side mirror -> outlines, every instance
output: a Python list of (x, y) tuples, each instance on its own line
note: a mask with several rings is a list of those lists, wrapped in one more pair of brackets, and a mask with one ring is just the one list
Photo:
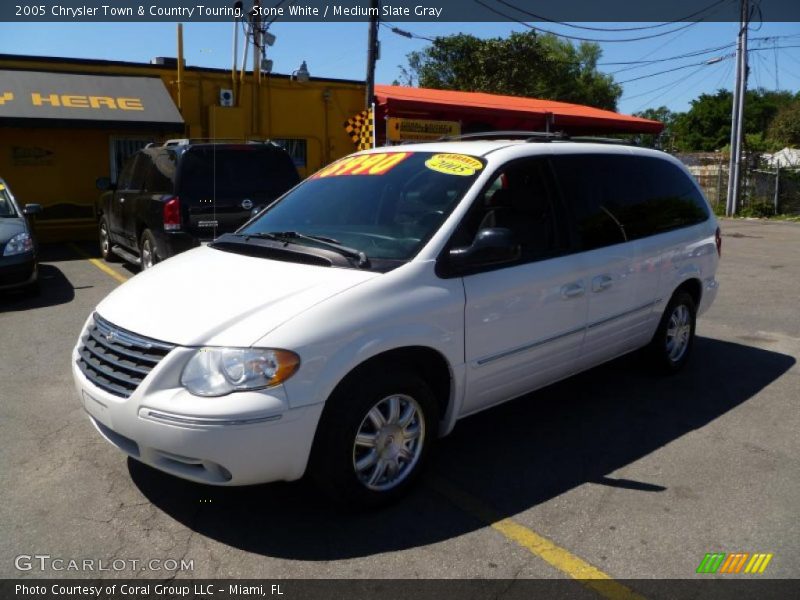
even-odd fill
[(42, 212), (42, 206), (39, 204), (26, 204), (23, 208), (23, 212), (26, 216), (30, 216), (38, 214)]
[(512, 232), (506, 228), (487, 228), (479, 231), (470, 246), (451, 249), (449, 253), (449, 262), (452, 267), (459, 269), (511, 262), (518, 259), (521, 254), (521, 247), (516, 241)]
[(97, 189), (101, 191), (106, 191), (115, 189), (116, 187), (111, 181), (108, 177), (101, 177), (97, 178), (95, 184)]

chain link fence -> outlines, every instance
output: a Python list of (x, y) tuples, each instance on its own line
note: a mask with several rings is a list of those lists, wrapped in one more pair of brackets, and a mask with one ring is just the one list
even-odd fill
[[(736, 213), (741, 216), (765, 217), (776, 215), (800, 216), (800, 166), (782, 167), (770, 165), (761, 153), (750, 153), (744, 157), (741, 170), (740, 196)], [(729, 155), (719, 152), (707, 153), (681, 153), (674, 155), (684, 163), (697, 180), (717, 214), (724, 215), (726, 206), (729, 170)]]

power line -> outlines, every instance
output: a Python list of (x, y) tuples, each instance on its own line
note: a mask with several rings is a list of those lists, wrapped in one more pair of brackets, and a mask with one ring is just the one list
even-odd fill
[(571, 40), (592, 42), (609, 43), (616, 43), (640, 41), (665, 36), (688, 28), (698, 24), (700, 21), (696, 21), (668, 31), (650, 35), (631, 38), (617, 39), (606, 39), (590, 38), (559, 33), (532, 25), (526, 22), (516, 18), (493, 7), (480, 0), (472, 0), (476, 3), (496, 14), (530, 29), (541, 33), (553, 35), (562, 38)]
[(388, 29), (394, 33), (400, 36), (405, 37), (409, 39), (418, 39), (428, 41), (433, 43), (436, 39), (416, 34), (412, 32), (405, 30), (386, 22), (382, 21), (381, 20), (380, 25)]
[(697, 63), (692, 63), (657, 72), (648, 74), (622, 81), (616, 82), (621, 85), (627, 83), (661, 75), (672, 72), (695, 66), (702, 66), (714, 64), (733, 57), (733, 53), (719, 57), (715, 57), (711, 59)]
[(615, 32), (636, 31), (654, 29), (670, 25), (679, 22), (688, 21), (697, 16), (723, 3), (731, 3), (733, 0), (718, 0), (704, 8), (682, 18), (654, 25), (622, 28), (608, 28), (584, 26), (554, 20), (528, 11), (510, 3), (504, 0), (496, 0), (497, 2), (521, 13), (539, 20), (576, 29), (592, 31), (607, 32)]
[[(691, 63), (665, 70), (652, 73), (621, 81), (615, 82), (621, 85), (627, 83), (661, 75), (696, 66), (716, 63), (733, 57), (733, 53), (722, 55), (723, 56), (716, 57), (703, 61), (695, 63)], [(769, 50), (773, 50), (774, 47), (762, 47), (760, 48), (751, 48), (747, 50), (748, 53), (752, 52), (756, 52)], [(800, 47), (800, 45), (789, 45), (785, 46), (777, 46), (777, 48), (787, 48)]]

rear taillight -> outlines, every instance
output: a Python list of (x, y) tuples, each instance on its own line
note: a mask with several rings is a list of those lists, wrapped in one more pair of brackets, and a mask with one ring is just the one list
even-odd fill
[(165, 202), (163, 209), (163, 215), (164, 231), (175, 231), (181, 229), (180, 201), (178, 197), (173, 197)]
[(722, 247), (721, 231), (719, 227), (717, 227), (715, 234), (715, 241), (718, 254), (721, 258), (721, 245)]

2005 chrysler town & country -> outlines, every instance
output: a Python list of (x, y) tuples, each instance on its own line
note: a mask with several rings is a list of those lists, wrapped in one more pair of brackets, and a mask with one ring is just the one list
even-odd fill
[(448, 433), (458, 419), (643, 347), (660, 370), (674, 373), (685, 363), (692, 347), (696, 318), (716, 297), (721, 232), (698, 186), (679, 162), (660, 152), (602, 143), (554, 140), (543, 144), (535, 139), (444, 142), (377, 149), (340, 159), (307, 179), (239, 229), (138, 275), (105, 298), (87, 321), (74, 350), (72, 365), (78, 394), (95, 427), (111, 443), (139, 461), (180, 477), (209, 484), (238, 485), (300, 478), (307, 471), (334, 497), (354, 504), (376, 504), (400, 495), (419, 473), (436, 438)]

